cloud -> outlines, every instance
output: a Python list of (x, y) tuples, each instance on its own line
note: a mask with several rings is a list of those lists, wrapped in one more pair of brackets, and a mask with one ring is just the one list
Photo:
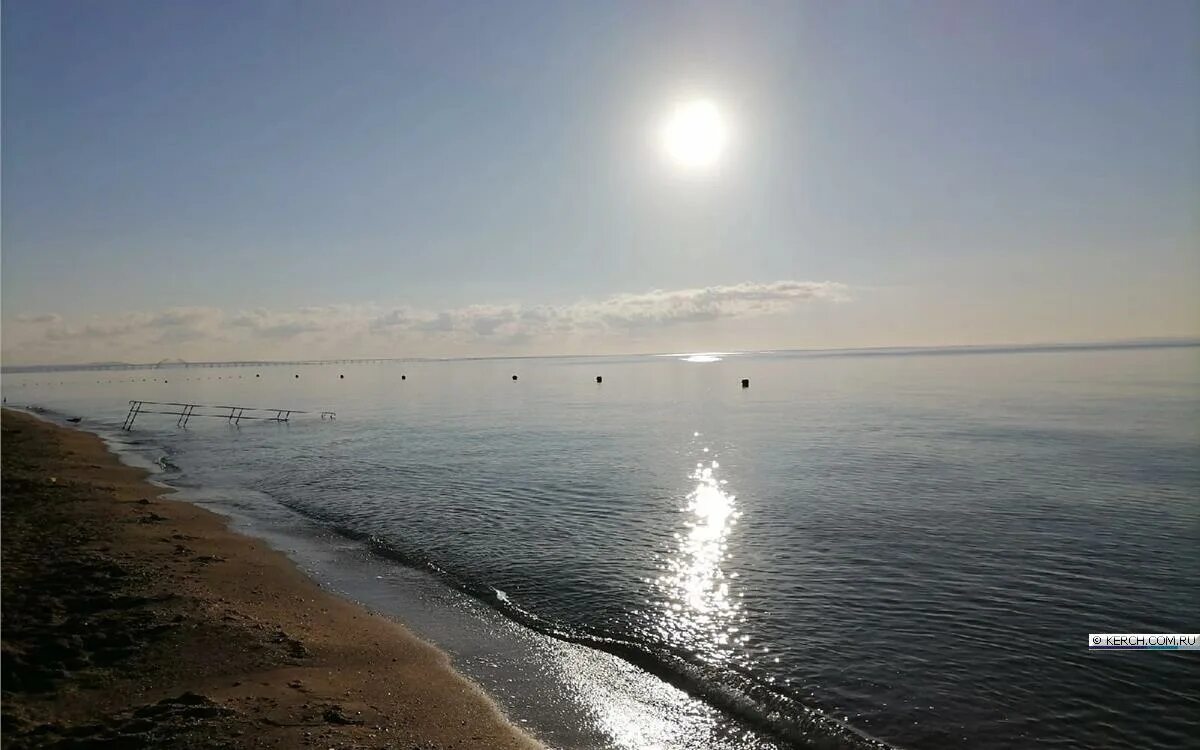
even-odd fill
[(63, 320), (60, 315), (51, 313), (46, 314), (30, 315), (18, 315), (15, 320), (20, 323), (31, 324), (50, 324), (59, 323)]
[(47, 340), (57, 342), (67, 342), (83, 340), (100, 340), (123, 336), (136, 330), (137, 326), (133, 323), (117, 322), (109, 323), (91, 323), (81, 326), (57, 325), (46, 330), (44, 335)]
[(559, 353), (575, 341), (579, 350), (596, 351), (595, 343), (606, 342), (609, 350), (620, 351), (661, 336), (675, 342), (679, 337), (669, 331), (729, 321), (786, 313), (807, 302), (848, 300), (848, 287), (839, 283), (783, 280), (621, 294), (562, 305), (528, 304), (476, 304), (434, 311), (410, 306), (348, 305), (306, 306), (284, 311), (257, 308), (233, 312), (207, 307), (177, 307), (151, 312), (132, 312), (68, 322), (56, 314), (17, 316), (22, 326), (4, 332), (5, 361), (55, 362), (121, 358), (154, 361), (168, 356), (194, 360), (232, 358), (291, 358), (392, 355), (398, 351), (415, 356), (515, 353), (518, 347), (530, 347), (520, 353)]
[(54, 316), (53, 324), (43, 334), (46, 340), (56, 342), (109, 340), (130, 336), (155, 336), (155, 340), (170, 341), (198, 340), (216, 334), (221, 324), (224, 314), (218, 308), (178, 307), (163, 310), (155, 313), (139, 312), (124, 313), (104, 318), (94, 316), (84, 323), (75, 325), (65, 324), (59, 316)]
[(816, 299), (843, 300), (848, 296), (845, 285), (831, 282), (778, 281), (769, 283), (747, 283), (670, 291), (656, 290), (648, 293), (617, 295), (594, 305), (583, 305), (578, 311), (599, 318), (607, 325), (630, 327), (664, 325), (711, 320), (724, 317), (741, 317), (781, 312), (797, 302)]
[(748, 283), (677, 290), (655, 290), (643, 293), (615, 295), (595, 302), (584, 301), (562, 306), (532, 305), (475, 305), (433, 314), (402, 308), (388, 310), (371, 320), (369, 326), (372, 331), (408, 331), (453, 333), (487, 337), (533, 336), (595, 331), (632, 331), (728, 318), (747, 317), (783, 312), (798, 303), (811, 300), (845, 301), (849, 297), (845, 284), (829, 282), (778, 281), (767, 283)]
[(211, 308), (191, 307), (189, 308), (173, 308), (154, 314), (145, 324), (150, 327), (180, 327), (197, 328), (218, 323), (224, 315), (219, 309)]
[(270, 338), (291, 338), (305, 333), (316, 332), (322, 330), (321, 326), (315, 323), (291, 322), (262, 327), (258, 331), (259, 335)]
[(333, 332), (348, 326), (359, 328), (367, 315), (374, 314), (373, 308), (368, 311), (362, 307), (329, 305), (331, 306), (306, 306), (290, 312), (277, 312), (260, 308), (241, 312), (231, 317), (228, 322), (229, 326), (248, 330), (252, 336), (268, 339), (286, 340), (311, 333)]

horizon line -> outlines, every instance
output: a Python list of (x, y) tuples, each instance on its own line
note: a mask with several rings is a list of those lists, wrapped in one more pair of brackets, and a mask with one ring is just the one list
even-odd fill
[[(620, 357), (677, 357), (688, 356), (696, 352), (631, 352), (607, 354), (566, 354), (488, 355), (445, 357), (336, 357), (306, 360), (228, 360), (190, 361), (174, 358), (138, 363), (116, 361), (60, 364), (0, 365), (0, 373), (89, 370), (156, 369), (196, 367), (214, 367), (352, 364), (396, 362), (441, 362), (531, 359), (558, 359)], [(865, 347), (777, 348), (720, 352), (724, 356), (779, 354), (844, 355), (875, 356), (915, 354), (975, 354), (1021, 352), (1147, 348), (1167, 348), (1200, 346), (1200, 337), (1146, 337), (1142, 338), (1093, 341), (1061, 341), (1026, 343), (953, 344), (933, 345), (894, 345)]]

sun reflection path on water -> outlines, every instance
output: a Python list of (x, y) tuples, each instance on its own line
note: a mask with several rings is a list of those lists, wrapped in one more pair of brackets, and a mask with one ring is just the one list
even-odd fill
[[(646, 614), (651, 616), (650, 628), (667, 645), (690, 653), (704, 665), (752, 668), (756, 663), (743, 630), (746, 620), (735, 572), (728, 572), (730, 535), (742, 514), (724, 479), (719, 476), (720, 466), (714, 449), (701, 443), (701, 432), (693, 432), (693, 449), (704, 458), (688, 475), (689, 489), (679, 509), (683, 526), (670, 549), (658, 558), (659, 576), (644, 581), (653, 591)], [(606, 654), (578, 650), (563, 644), (563, 678), (576, 683), (577, 696), (593, 709), (592, 718), (614, 748), (645, 750), (703, 747), (715, 750), (779, 750), (775, 741), (732, 721), (726, 713), (666, 682), (640, 682), (641, 670)], [(611, 660), (623, 666), (623, 676), (615, 678), (591, 663)], [(607, 675), (599, 681), (594, 675)]]
[(714, 460), (697, 464), (690, 477), (695, 483), (680, 511), (686, 514), (684, 532), (676, 535), (678, 546), (663, 562), (664, 573), (656, 579), (655, 584), (663, 599), (660, 603), (662, 616), (658, 626), (661, 634), (668, 642), (685, 647), (710, 664), (739, 659), (748, 636), (739, 633), (745, 617), (739, 596), (730, 591), (730, 582), (738, 577), (736, 573), (726, 573), (725, 566), (728, 555), (728, 538), (741, 513), (737, 508), (735, 496), (725, 491), (726, 482), (718, 477), (719, 463)]

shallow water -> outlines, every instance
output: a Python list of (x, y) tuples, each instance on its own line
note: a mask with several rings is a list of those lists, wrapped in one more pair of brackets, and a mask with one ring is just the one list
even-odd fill
[[(1088, 632), (1196, 632), (1200, 605), (1200, 348), (1172, 347), (1042, 352), (724, 355), (712, 362), (670, 357), (579, 358), (8, 374), (3, 381), (7, 400), (79, 415), (102, 432), (120, 424), (129, 398), (338, 411), (336, 422), (303, 415), (285, 425), (195, 419), (182, 431), (171, 417), (143, 415), (127, 437), (149, 457), (167, 456), (165, 478), (285, 546), (325, 583), (405, 620), (422, 608), (426, 635), (444, 644), (517, 717), (560, 746), (761, 747), (830, 735), (847, 745), (861, 744), (840, 722), (902, 747), (1182, 747), (1200, 735), (1200, 653), (1087, 653)], [(559, 710), (533, 687), (550, 670), (621, 689), (563, 697)], [(617, 720), (596, 718), (617, 693), (631, 702)], [(522, 624), (500, 619), (478, 600)]]

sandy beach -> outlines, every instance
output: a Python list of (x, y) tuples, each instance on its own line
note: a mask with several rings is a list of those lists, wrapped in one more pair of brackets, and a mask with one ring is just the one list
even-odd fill
[(284, 556), (256, 540), (231, 532), (222, 517), (164, 495), (164, 490), (145, 482), (145, 472), (121, 464), (96, 435), (51, 425), (24, 413), (3, 411), (3, 748), (118, 746), (122, 747), (535, 748), (537, 743), (508, 722), (487, 696), (451, 668), (447, 656), (395, 623), (321, 590)]

